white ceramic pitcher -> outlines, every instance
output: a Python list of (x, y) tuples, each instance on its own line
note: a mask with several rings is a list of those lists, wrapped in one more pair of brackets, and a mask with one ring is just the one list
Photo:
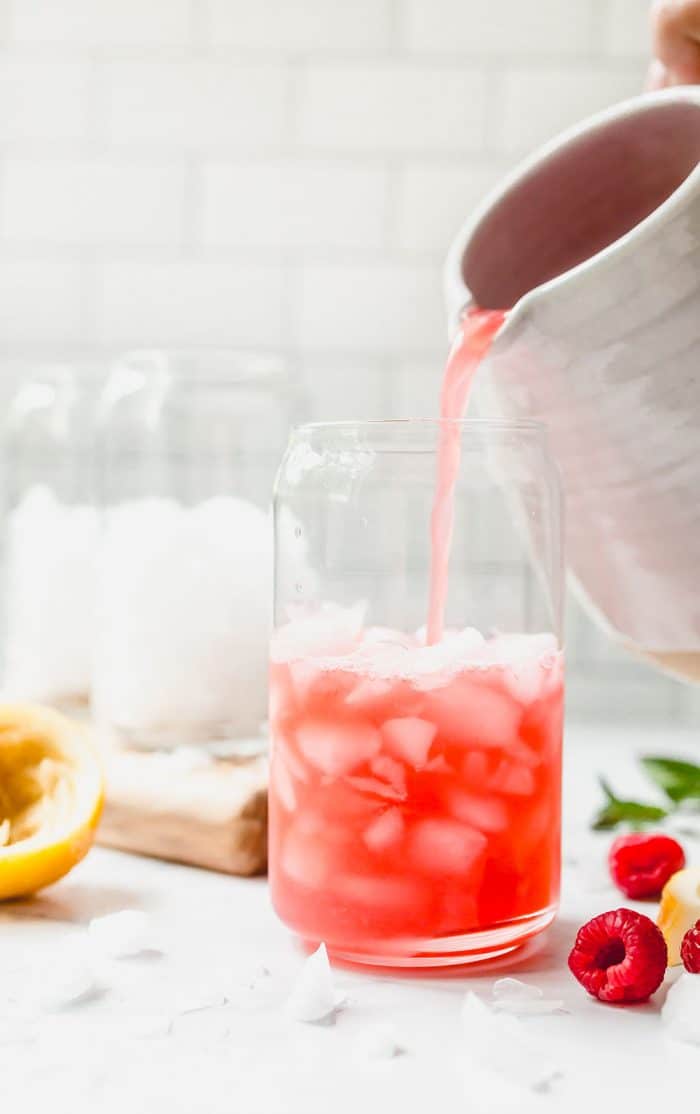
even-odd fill
[(562, 470), (567, 499), (567, 557), (571, 574), (594, 610), (615, 636), (671, 670), (700, 680), (700, 88), (684, 87), (638, 97), (596, 116), (564, 134), (523, 164), (481, 206), (458, 235), (447, 260), (446, 285), (452, 332), (467, 305), (511, 309), (481, 373), (499, 410), (506, 415), (540, 417), (549, 427), (552, 448)]

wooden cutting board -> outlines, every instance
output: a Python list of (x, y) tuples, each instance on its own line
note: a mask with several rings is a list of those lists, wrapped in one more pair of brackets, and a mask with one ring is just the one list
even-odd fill
[(110, 847), (238, 875), (250, 875), (265, 872), (267, 857), (267, 759), (263, 756), (215, 760), (189, 768), (168, 755), (130, 750), (109, 750), (105, 763), (107, 787), (105, 806), (96, 841)]

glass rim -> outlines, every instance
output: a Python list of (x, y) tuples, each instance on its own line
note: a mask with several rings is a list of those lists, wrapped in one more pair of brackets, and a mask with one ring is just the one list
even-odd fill
[(296, 424), (291, 428), (294, 434), (333, 432), (372, 431), (410, 427), (417, 429), (433, 429), (445, 427), (457, 428), (463, 432), (529, 432), (545, 434), (548, 428), (546, 424), (538, 419), (524, 418), (469, 418), (451, 419), (436, 417), (428, 418), (403, 418), (315, 421)]

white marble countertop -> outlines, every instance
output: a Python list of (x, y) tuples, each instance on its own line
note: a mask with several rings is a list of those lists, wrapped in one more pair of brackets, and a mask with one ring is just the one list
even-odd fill
[[(608, 728), (569, 728), (565, 779), (566, 827), (563, 903), (557, 922), (540, 941), (513, 957), (472, 971), (412, 976), (338, 969), (334, 978), (347, 1003), (331, 1025), (309, 1025), (289, 1019), (283, 1006), (305, 957), (270, 908), (265, 881), (237, 879), (97, 849), (68, 878), (31, 901), (0, 907), (0, 1103), (21, 1112), (41, 1109), (74, 1114), (130, 1110), (137, 1114), (326, 1114), (381, 1110), (463, 1112), (514, 1110), (659, 1110), (697, 1097), (700, 1048), (669, 1041), (660, 1024), (659, 1009), (673, 974), (648, 1006), (606, 1007), (589, 998), (568, 973), (565, 960), (578, 926), (594, 914), (626, 903), (613, 887), (591, 881), (591, 870), (579, 864), (594, 840), (584, 833), (596, 798), (595, 773), (602, 769), (625, 794), (646, 787), (635, 767), (634, 754), (656, 752), (697, 757), (697, 734)], [(520, 1022), (563, 1072), (545, 1096), (518, 1089), (474, 1068), (460, 1024), (460, 1005), (468, 988), (489, 998), (494, 979), (506, 974), (537, 983), (548, 997), (563, 999), (567, 1013), (526, 1018)], [(93, 917), (127, 908), (147, 910), (163, 945), (163, 955), (103, 962), (98, 971), (99, 993), (66, 1011), (25, 1013), (20, 1021), (8, 996), (20, 971), (42, 980), (70, 939), (85, 947), (84, 926)], [(391, 1059), (368, 1056), (365, 1037), (377, 1022), (390, 1024), (405, 1052)], [(700, 861), (700, 841), (686, 844), (690, 860)], [(610, 837), (600, 836), (597, 845), (603, 854)]]

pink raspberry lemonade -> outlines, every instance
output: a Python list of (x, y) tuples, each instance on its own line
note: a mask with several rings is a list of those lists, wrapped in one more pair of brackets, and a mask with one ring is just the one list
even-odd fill
[(437, 646), (421, 646), (419, 640), (372, 628), (358, 632), (355, 644), (340, 655), (294, 656), (294, 623), (277, 631), (271, 669), (272, 741), (270, 800), (270, 878), (274, 904), (281, 918), (303, 938), (323, 941), (335, 956), (390, 965), (459, 962), (500, 954), (550, 922), (559, 896), (560, 766), (562, 719), (562, 658), (551, 635), (484, 639), (474, 630), (449, 635)]

